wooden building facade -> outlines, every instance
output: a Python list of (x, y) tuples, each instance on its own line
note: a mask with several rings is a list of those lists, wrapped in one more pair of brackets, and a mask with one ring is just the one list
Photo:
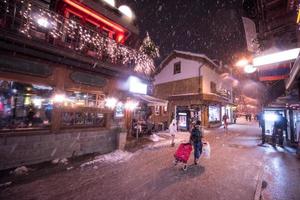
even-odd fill
[(170, 122), (172, 119), (176, 118), (178, 123), (178, 127), (183, 130), (188, 130), (191, 122), (197, 120), (201, 121), (203, 126), (210, 127), (220, 126), (222, 123), (222, 109), (230, 116), (232, 112), (231, 105), (232, 107), (232, 83), (227, 84), (223, 76), (229, 73), (204, 55), (187, 52), (177, 51), (173, 51), (160, 65), (159, 69), (155, 77), (154, 86), (154, 94), (156, 97), (168, 100), (168, 108), (164, 108), (165, 112), (156, 116), (157, 120)]
[[(10, 1), (1, 2), (0, 25), (0, 145), (0, 170), (15, 167), (21, 165), (34, 164), (58, 158), (64, 158), (91, 153), (108, 153), (121, 146), (124, 147), (124, 137), (126, 140), (125, 113), (124, 107), (116, 115), (116, 110), (110, 109), (106, 106), (108, 98), (113, 97), (123, 103), (127, 100), (129, 91), (123, 87), (130, 75), (141, 76), (134, 71), (132, 63), (135, 58), (129, 57), (125, 52), (137, 53), (131, 46), (138, 33), (137, 27), (129, 22), (125, 23), (121, 14), (117, 9), (113, 10), (101, 1), (92, 8), (86, 2), (65, 0), (57, 2), (56, 6), (45, 5), (45, 1)], [(78, 20), (70, 14), (81, 14), (82, 18)], [(93, 22), (94, 27), (88, 26), (87, 22)], [(102, 32), (108, 30), (108, 35)], [(100, 9), (104, 13), (99, 13)]]

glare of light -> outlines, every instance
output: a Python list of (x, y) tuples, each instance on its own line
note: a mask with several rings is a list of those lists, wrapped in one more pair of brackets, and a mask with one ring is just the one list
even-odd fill
[(294, 48), (296, 49), (292, 49), (271, 54), (262, 56), (259, 56), (253, 59), (253, 66), (259, 66), (271, 64), (280, 62), (292, 60), (297, 58), (299, 54), (300, 50), (300, 48)]
[(126, 5), (122, 5), (118, 8), (119, 10), (119, 11), (131, 19), (133, 18), (133, 13), (131, 9), (127, 6)]
[(106, 98), (105, 101), (105, 106), (111, 109), (114, 109), (117, 104), (118, 100), (115, 98)]
[(132, 111), (136, 109), (137, 108), (139, 103), (135, 101), (127, 101), (125, 104), (125, 109), (128, 110)]
[(256, 71), (256, 68), (251, 65), (248, 65), (244, 67), (244, 71), (247, 73), (252, 73)]
[(238, 61), (235, 65), (238, 67), (243, 67), (249, 64), (249, 61), (246, 59), (242, 59)]
[(48, 28), (49, 26), (49, 21), (47, 19), (43, 17), (39, 17), (37, 20), (38, 25), (41, 27)]
[(41, 108), (43, 99), (38, 98), (34, 98), (33, 101), (34, 106), (40, 109)]
[(63, 94), (55, 94), (52, 100), (53, 100), (54, 103), (62, 103), (66, 100), (66, 96)]
[(123, 103), (122, 102), (118, 102), (116, 105), (116, 106), (121, 107), (123, 106)]
[(132, 76), (130, 76), (128, 80), (129, 84), (129, 91), (134, 93), (147, 94), (147, 84), (142, 83), (141, 80), (136, 77)]
[(269, 114), (264, 114), (264, 118), (267, 122), (268, 121), (274, 122), (278, 120), (278, 116), (276, 114), (272, 113), (267, 113)]
[(110, 6), (115, 7), (115, 0), (102, 0), (105, 2), (110, 5)]

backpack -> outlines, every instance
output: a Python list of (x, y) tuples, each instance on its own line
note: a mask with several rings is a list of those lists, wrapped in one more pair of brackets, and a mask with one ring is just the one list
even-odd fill
[(201, 140), (202, 133), (201, 132), (198, 128), (193, 128), (191, 135), (191, 139), (193, 142), (197, 142)]

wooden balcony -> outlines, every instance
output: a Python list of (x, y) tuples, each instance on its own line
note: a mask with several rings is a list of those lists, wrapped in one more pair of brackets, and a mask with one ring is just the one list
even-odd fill
[[(134, 70), (135, 65), (139, 63), (144, 55), (128, 46), (118, 43), (114, 40), (101, 34), (101, 33), (75, 21), (66, 18), (56, 13), (33, 4), (29, 1), (8, 1), (5, 4), (2, 0), (0, 12), (0, 50), (8, 54), (13, 54), (17, 53), (61, 64), (101, 73), (105, 75), (119, 77), (134, 74), (138, 75)], [(147, 56), (145, 60), (147, 63)]]

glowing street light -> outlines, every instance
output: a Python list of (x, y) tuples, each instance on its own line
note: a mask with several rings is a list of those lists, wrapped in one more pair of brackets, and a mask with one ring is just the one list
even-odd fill
[(133, 13), (131, 9), (127, 6), (126, 5), (122, 5), (118, 8), (119, 10), (119, 11), (123, 13), (125, 15), (131, 19), (133, 18)]
[(39, 17), (36, 22), (37, 22), (37, 23), (40, 27), (47, 28), (48, 28), (50, 24), (47, 18), (43, 17)]
[(238, 61), (235, 65), (238, 67), (243, 67), (249, 64), (249, 61), (246, 59), (242, 59)]
[(137, 108), (139, 103), (135, 101), (127, 101), (125, 104), (125, 109), (132, 111), (136, 109)]
[(252, 66), (254, 65), (247, 65), (244, 67), (244, 71), (247, 73), (252, 73), (256, 71), (256, 68)]
[(300, 48), (294, 48), (296, 49), (292, 49), (271, 54), (262, 56), (259, 56), (253, 59), (253, 66), (261, 66), (275, 63), (279, 63), (280, 62), (292, 60), (297, 58), (299, 54), (300, 50)]
[(113, 98), (109, 98), (105, 99), (105, 106), (111, 109), (114, 109), (117, 104), (117, 99)]
[(66, 100), (66, 96), (63, 94), (55, 94), (52, 100), (53, 100), (54, 103), (62, 103)]

